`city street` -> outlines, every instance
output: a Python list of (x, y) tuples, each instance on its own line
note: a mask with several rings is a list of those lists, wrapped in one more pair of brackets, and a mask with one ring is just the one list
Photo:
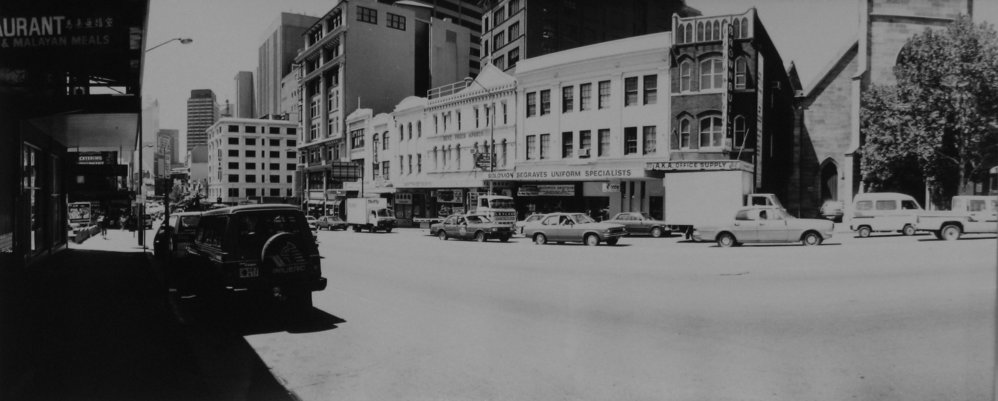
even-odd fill
[(928, 237), (879, 236), (862, 240), (844, 232), (818, 248), (791, 245), (720, 248), (711, 243), (692, 243), (675, 236), (666, 239), (624, 238), (619, 246), (535, 245), (520, 237), (507, 243), (444, 241), (428, 236), (428, 230), (404, 229), (389, 233), (319, 232), (328, 288), (315, 296), (315, 307), (346, 321), (333, 329), (307, 333), (277, 331), (245, 337), (279, 381), (303, 400), (841, 400), (966, 400), (991, 399), (994, 356), (996, 239), (992, 236), (947, 242)]

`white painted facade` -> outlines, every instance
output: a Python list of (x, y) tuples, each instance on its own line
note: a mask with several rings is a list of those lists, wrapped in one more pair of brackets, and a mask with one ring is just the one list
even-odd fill
[(293, 196), (293, 182), (298, 160), (297, 153), (298, 126), (296, 122), (282, 120), (223, 118), (207, 129), (208, 139), (208, 199), (213, 200), (220, 198), (225, 203), (278, 201)]

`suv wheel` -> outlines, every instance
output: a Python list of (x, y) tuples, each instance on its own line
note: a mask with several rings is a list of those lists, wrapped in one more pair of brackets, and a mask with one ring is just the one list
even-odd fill
[(940, 236), (941, 236), (943, 240), (955, 240), (959, 239), (961, 235), (961, 231), (960, 227), (956, 225), (951, 224), (943, 227), (940, 232), (941, 232)]
[(858, 229), (858, 234), (860, 238), (865, 238), (869, 237), (872, 231), (870, 227), (868, 226), (863, 226)]
[(913, 236), (916, 232), (916, 231), (915, 227), (910, 224), (906, 224), (903, 228), (902, 230), (902, 234), (906, 236)]
[(662, 228), (658, 227), (656, 227), (651, 230), (651, 236), (655, 238), (659, 238), (663, 236), (663, 232)]
[(721, 233), (717, 238), (717, 243), (719, 247), (733, 247), (736, 243), (735, 237), (729, 233)]

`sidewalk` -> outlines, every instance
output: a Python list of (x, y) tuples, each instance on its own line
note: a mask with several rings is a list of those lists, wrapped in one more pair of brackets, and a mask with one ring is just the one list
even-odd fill
[(147, 243), (149, 251), (144, 253), (131, 231), (109, 230), (107, 240), (98, 235), (55, 255), (28, 270), (5, 275), (2, 285), (3, 319), (0, 349), (3, 355), (0, 372), (0, 399), (25, 400), (289, 400), (296, 399), (274, 377), (242, 336), (220, 327), (188, 327), (180, 325), (170, 310), (166, 294), (151, 256), (151, 233)]

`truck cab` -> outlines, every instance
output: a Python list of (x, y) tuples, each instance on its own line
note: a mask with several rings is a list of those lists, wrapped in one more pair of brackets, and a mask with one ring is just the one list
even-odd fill
[(504, 226), (513, 227), (516, 222), (516, 212), (513, 198), (508, 196), (494, 195), (480, 195), (473, 200), (469, 212), (487, 216), (496, 223)]

